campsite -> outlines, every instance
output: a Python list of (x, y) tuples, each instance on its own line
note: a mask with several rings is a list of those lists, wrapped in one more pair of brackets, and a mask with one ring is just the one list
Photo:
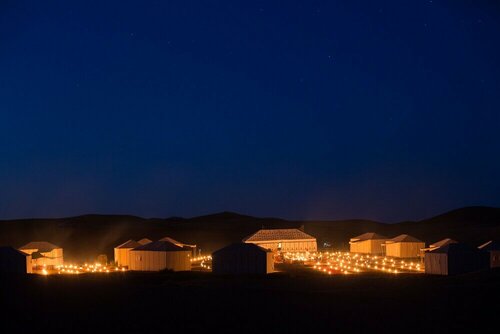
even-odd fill
[[(496, 268), (497, 244), (493, 242), (481, 243), (482, 248), (496, 249), (489, 258), (486, 252), (470, 245), (489, 238), (496, 239), (499, 229), (499, 209), (478, 207), (460, 209), (420, 222), (393, 224), (358, 222), (322, 222), (292, 221), (225, 214), (175, 221), (125, 221), (122, 216), (115, 222), (116, 217), (84, 217), (55, 220), (1, 222), (10, 229), (1, 238), (18, 237), (19, 251), (14, 249), (1, 253), (19, 259), (20, 267), (33, 262), (32, 274), (0, 274), (0, 280), (5, 320), (0, 325), (8, 332), (21, 332), (35, 326), (47, 331), (148, 333), (160, 330), (167, 324), (171, 330), (219, 331), (262, 331), (275, 326), (290, 332), (318, 330), (323, 328), (360, 332), (368, 330), (404, 330), (408, 332), (446, 332), (471, 328), (479, 321), (486, 325), (494, 322), (496, 309), (488, 306), (500, 296), (500, 270)], [(34, 242), (21, 245), (38, 233), (58, 243)], [(101, 237), (90, 233), (97, 224), (101, 224)], [(173, 236), (193, 236), (181, 242), (165, 234)], [(398, 233), (408, 231), (419, 237)], [(92, 243), (84, 240), (91, 235)]]

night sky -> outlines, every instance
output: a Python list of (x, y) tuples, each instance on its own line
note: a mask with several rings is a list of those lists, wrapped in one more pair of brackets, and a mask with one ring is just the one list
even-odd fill
[(0, 5), (0, 218), (55, 217), (92, 213), (134, 214), (147, 217), (192, 216), (227, 210), (253, 215), (289, 218), (367, 218), (390, 222), (423, 218), (455, 208), (471, 205), (500, 206), (500, 7), (497, 1), (372, 1), (117, 1), (45, 1), (1, 0)]

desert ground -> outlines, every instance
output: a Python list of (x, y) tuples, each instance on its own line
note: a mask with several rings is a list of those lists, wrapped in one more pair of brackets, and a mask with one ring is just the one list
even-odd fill
[(441, 277), (416, 274), (389, 275), (383, 274), (345, 275), (328, 276), (297, 265), (277, 265), (281, 272), (263, 277), (254, 276), (232, 277), (200, 272), (170, 273), (137, 273), (129, 272), (97, 275), (51, 276), (28, 275), (20, 276), (0, 275), (2, 318), (0, 326), (3, 333), (41, 332), (82, 333), (142, 333), (182, 331), (202, 333), (217, 332), (300, 332), (304, 333), (339, 331), (343, 332), (398, 331), (422, 333), (468, 331), (474, 332), (497, 323), (500, 289), (500, 270), (449, 277)]

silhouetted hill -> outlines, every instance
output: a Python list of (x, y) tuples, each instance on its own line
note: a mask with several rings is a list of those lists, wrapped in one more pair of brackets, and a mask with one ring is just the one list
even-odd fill
[(111, 259), (113, 255), (113, 247), (129, 239), (139, 239), (146, 237), (154, 240), (167, 236), (189, 243), (195, 243), (205, 252), (210, 252), (232, 242), (238, 241), (261, 228), (298, 228), (303, 226), (306, 232), (317, 237), (320, 248), (326, 241), (335, 248), (348, 249), (349, 238), (370, 231), (375, 232), (391, 237), (404, 233), (410, 234), (429, 243), (448, 237), (476, 245), (490, 239), (500, 239), (500, 208), (469, 207), (451, 211), (425, 220), (388, 224), (367, 220), (315, 221), (289, 221), (277, 218), (261, 218), (229, 212), (225, 212), (190, 218), (173, 217), (165, 219), (155, 218), (148, 219), (129, 215), (85, 215), (74, 217), (55, 219), (31, 219), (0, 221), (0, 245), (10, 245), (18, 247), (31, 241), (46, 240), (62, 246), (68, 259), (93, 260), (99, 253), (106, 253)]
[(500, 220), (500, 208), (475, 206), (471, 207), (467, 207), (458, 209), (421, 221), (422, 223), (435, 224), (441, 224), (443, 225), (450, 224), (466, 226), (471, 225), (496, 226)]
[(500, 208), (484, 207), (475, 206), (477, 207), (467, 207), (453, 210), (437, 216), (415, 222), (405, 222), (394, 225), (393, 231), (411, 234), (424, 240), (430, 242), (438, 240), (447, 237), (473, 244), (478, 244), (491, 239), (500, 239)]

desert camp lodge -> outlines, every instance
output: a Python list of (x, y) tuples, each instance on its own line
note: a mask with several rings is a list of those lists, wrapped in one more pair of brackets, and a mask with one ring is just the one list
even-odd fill
[(274, 252), (317, 252), (317, 242), (315, 238), (299, 229), (262, 229), (242, 240), (246, 243), (251, 243)]
[(27, 254), (31, 255), (32, 260), (33, 268), (42, 267), (54, 268), (58, 266), (62, 266), (64, 264), (63, 255), (63, 249), (49, 242), (43, 241), (37, 241), (35, 242), (31, 242), (19, 248), (19, 250)]

